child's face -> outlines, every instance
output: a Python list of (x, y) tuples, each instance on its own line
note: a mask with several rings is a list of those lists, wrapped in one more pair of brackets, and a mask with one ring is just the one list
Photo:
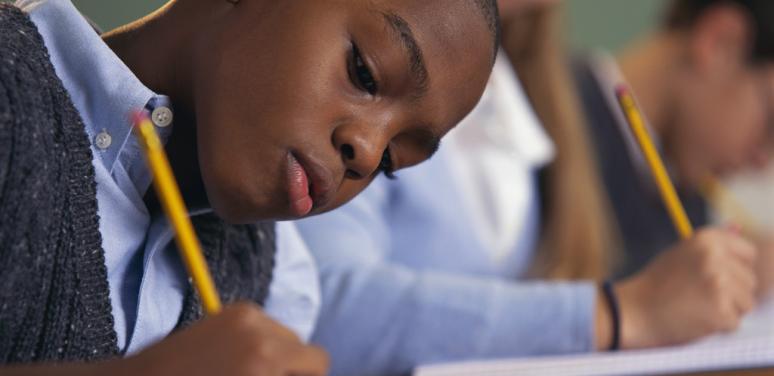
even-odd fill
[(668, 139), (670, 151), (685, 183), (694, 186), (701, 184), (709, 175), (723, 177), (748, 169), (763, 168), (768, 162), (772, 142), (774, 98), (774, 68), (770, 67), (751, 68), (741, 64), (735, 74), (713, 74), (686, 89), (687, 95), (681, 98), (680, 107), (673, 118), (674, 128)]
[(198, 46), (194, 76), (194, 103), (196, 110), (201, 168), (209, 200), (218, 214), (232, 222), (248, 222), (266, 218), (287, 219), (320, 213), (338, 207), (355, 196), (385, 167), (398, 169), (418, 164), (432, 155), (439, 139), (472, 109), (483, 92), (491, 67), (495, 44), (488, 25), (473, 0), (428, 1), (424, 0), (289, 0), (285, 1), (243, 1), (224, 14), (222, 24), (208, 26), (211, 30)]
[(675, 34), (678, 42), (674, 51), (680, 62), (677, 79), (672, 81), (672, 89), (669, 94), (674, 96), (668, 111), (665, 144), (684, 184), (698, 186), (710, 175), (722, 177), (749, 168), (763, 167), (767, 163), (773, 138), (774, 102), (774, 63), (769, 61), (757, 63), (750, 62), (753, 27), (747, 15), (734, 6), (719, 6), (707, 11), (698, 19), (693, 27), (680, 34)]

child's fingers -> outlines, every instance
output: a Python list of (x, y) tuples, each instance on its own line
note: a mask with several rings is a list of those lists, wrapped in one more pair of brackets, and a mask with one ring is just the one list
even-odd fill
[(322, 348), (315, 346), (297, 346), (286, 352), (287, 356), (288, 374), (294, 376), (325, 376), (329, 367), (329, 358), (327, 354)]
[(753, 293), (757, 288), (757, 277), (754, 269), (740, 262), (734, 262), (732, 261), (727, 263), (728, 273), (729, 277), (745, 292)]
[(728, 294), (733, 303), (736, 313), (739, 317), (743, 316), (754, 308), (756, 303), (755, 292), (756, 292), (754, 278), (750, 278), (749, 273), (744, 274), (738, 274), (736, 275), (730, 276), (728, 283), (725, 288), (729, 289)]
[(733, 257), (740, 260), (750, 267), (754, 267), (757, 261), (758, 251), (756, 246), (751, 242), (740, 236), (730, 236), (724, 238), (725, 242), (725, 247)]

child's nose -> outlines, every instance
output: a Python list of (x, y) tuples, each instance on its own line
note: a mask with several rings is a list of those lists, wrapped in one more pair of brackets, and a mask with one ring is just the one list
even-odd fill
[(371, 176), (378, 168), (385, 148), (386, 142), (382, 141), (382, 136), (375, 130), (367, 131), (368, 125), (352, 125), (341, 125), (334, 131), (333, 140), (335, 146), (340, 153), (346, 169), (347, 176), (356, 179), (361, 179)]

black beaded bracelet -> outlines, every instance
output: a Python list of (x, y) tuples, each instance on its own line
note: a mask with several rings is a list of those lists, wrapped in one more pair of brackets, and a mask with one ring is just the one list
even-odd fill
[(616, 351), (620, 349), (621, 323), (620, 311), (618, 301), (614, 290), (612, 281), (608, 280), (603, 283), (602, 288), (603, 291), (610, 310), (612, 322), (612, 337), (609, 351)]

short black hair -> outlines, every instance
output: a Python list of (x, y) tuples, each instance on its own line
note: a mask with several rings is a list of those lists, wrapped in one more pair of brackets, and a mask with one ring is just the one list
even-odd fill
[(493, 37), (493, 47), (494, 51), (493, 62), (498, 52), (501, 38), (501, 27), (497, 2), (497, 0), (474, 0), (474, 1), (485, 19)]
[(691, 27), (703, 13), (714, 6), (727, 5), (736, 5), (746, 10), (749, 19), (752, 23), (753, 35), (751, 58), (752, 62), (768, 62), (774, 60), (774, 0), (672, 0), (665, 20), (667, 28), (674, 29), (683, 29)]

